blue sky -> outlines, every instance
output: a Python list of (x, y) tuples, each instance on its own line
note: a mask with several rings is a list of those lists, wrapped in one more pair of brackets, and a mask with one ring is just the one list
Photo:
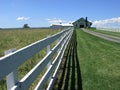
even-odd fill
[(65, 23), (69, 23), (74, 21), (82, 17), (86, 17), (87, 16), (89, 20), (93, 22), (93, 26), (111, 26), (111, 24), (119, 26), (120, 24), (120, 10), (119, 12), (120, 6), (120, 0), (0, 0), (0, 28), (6, 28), (17, 27), (21, 27), (26, 23), (31, 27), (43, 27), (50, 26), (50, 24), (57, 23), (61, 23), (59, 22)]

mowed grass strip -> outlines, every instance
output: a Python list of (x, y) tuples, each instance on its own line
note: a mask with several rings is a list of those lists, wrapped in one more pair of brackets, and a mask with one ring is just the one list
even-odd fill
[[(0, 56), (1, 58), (4, 54), (4, 51), (8, 50), (12, 48), (14, 48), (19, 49), (28, 45), (37, 41), (38, 40), (40, 40), (47, 37), (48, 35), (52, 35), (58, 32), (59, 32), (59, 30), (45, 29), (22, 29), (20, 30), (0, 30)], [(19, 67), (18, 70), (19, 80), (34, 67), (46, 54), (46, 48), (44, 49), (40, 52), (37, 54), (32, 58)], [(6, 90), (6, 80), (4, 79), (0, 81), (0, 90)], [(31, 88), (30, 89), (30, 90), (34, 90), (33, 89), (35, 85), (33, 84)], [(40, 79), (42, 75), (40, 75), (39, 78)]]
[(76, 29), (77, 35), (77, 47), (79, 60), (80, 64), (82, 79), (82, 84), (83, 90), (120, 90), (120, 44), (111, 42), (106, 40), (104, 40), (86, 33), (79, 29)]
[(81, 79), (80, 67), (77, 51), (77, 47), (76, 36), (76, 32), (74, 32), (70, 41), (66, 49), (63, 60), (61, 66), (57, 79), (55, 83), (54, 88), (53, 90), (81, 90), (82, 86)]
[(107, 31), (103, 30), (91, 29), (88, 30), (94, 30), (92, 31), (98, 32), (104, 34), (110, 35), (118, 37), (120, 37), (120, 32)]

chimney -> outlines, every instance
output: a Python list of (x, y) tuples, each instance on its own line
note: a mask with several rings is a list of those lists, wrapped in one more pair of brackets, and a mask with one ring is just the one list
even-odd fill
[(87, 23), (88, 21), (86, 16), (85, 23), (86, 21), (86, 29), (88, 27)]

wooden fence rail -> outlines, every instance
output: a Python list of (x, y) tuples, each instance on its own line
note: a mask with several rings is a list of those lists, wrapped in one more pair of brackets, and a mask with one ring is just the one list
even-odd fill
[[(13, 75), (9, 77), (9, 81), (12, 83), (13, 81), (13, 84), (12, 85), (8, 85), (7, 89), (10, 90), (27, 90), (36, 79), (40, 73), (44, 70), (44, 69), (49, 63), (49, 66), (47, 70), (43, 76), (42, 77), (35, 89), (36, 90), (42, 90), (45, 84), (49, 81), (47, 89), (48, 90), (52, 89), (57, 74), (64, 54), (64, 52), (71, 37), (73, 33), (73, 28), (69, 28), (67, 29), (62, 31), (57, 34), (48, 37), (38, 41), (23, 48), (9, 54), (5, 55), (5, 56), (0, 58), (0, 80), (12, 74)], [(32, 69), (19, 81), (14, 81), (19, 79), (16, 73), (19, 66), (20, 66), (24, 63), (29, 59), (35, 55), (39, 52), (46, 47), (47, 47), (47, 55)], [(50, 46), (55, 40), (59, 40), (57, 44), (52, 48), (50, 48)], [(51, 59), (57, 51), (57, 55), (53, 61), (52, 63)]]

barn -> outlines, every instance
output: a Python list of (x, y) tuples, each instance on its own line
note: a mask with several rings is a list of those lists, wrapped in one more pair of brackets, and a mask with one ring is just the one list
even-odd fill
[(76, 21), (71, 24), (73, 24), (75, 28), (90, 28), (92, 24), (92, 22), (90, 22), (87, 20), (87, 16), (85, 19), (83, 17), (81, 18)]

